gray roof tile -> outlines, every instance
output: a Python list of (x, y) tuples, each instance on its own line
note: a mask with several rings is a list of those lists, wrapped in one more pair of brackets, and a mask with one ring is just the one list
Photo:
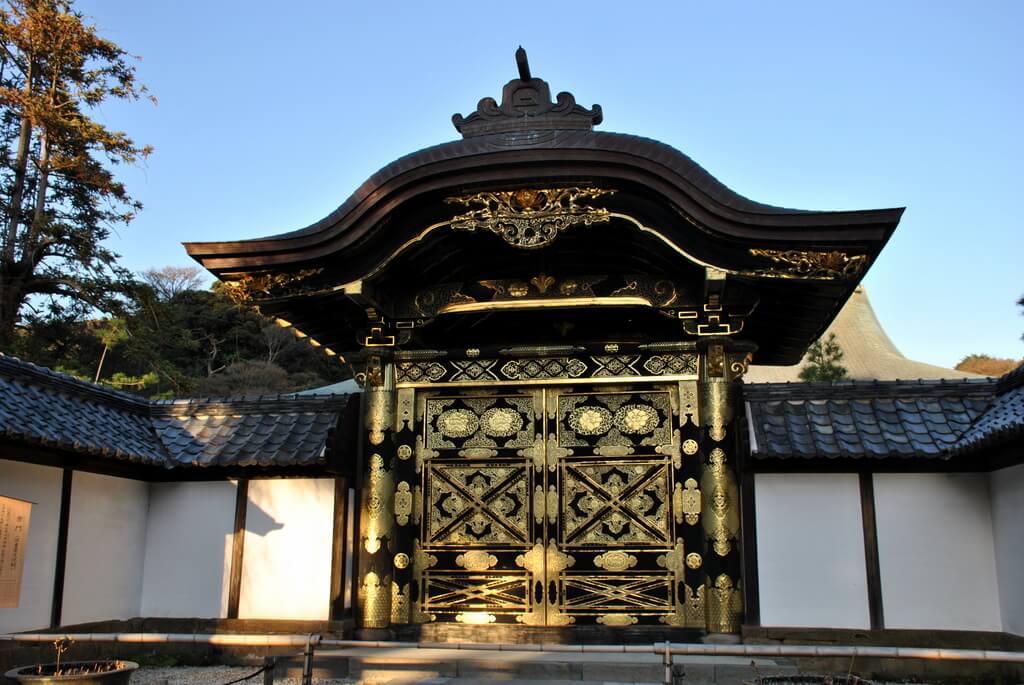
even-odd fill
[(168, 467), (195, 466), (288, 466), (322, 464), (333, 430), (351, 395), (316, 395), (183, 400), (152, 402), (85, 382), (0, 354), (0, 437), (95, 455)]
[[(751, 384), (744, 386), (744, 395), (750, 408), (748, 418), (753, 428), (755, 458), (820, 457), (873, 458), (900, 457), (947, 458), (963, 447), (965, 440), (981, 440), (998, 426), (1024, 426), (1024, 389), (1018, 389), (1020, 406), (1016, 411), (1009, 408), (1010, 400), (997, 395), (996, 382), (989, 379), (948, 381), (893, 381), (818, 383)], [(1002, 405), (1008, 405), (1000, 420), (992, 415)], [(776, 419), (779, 412), (785, 412), (786, 420), (783, 425)]]

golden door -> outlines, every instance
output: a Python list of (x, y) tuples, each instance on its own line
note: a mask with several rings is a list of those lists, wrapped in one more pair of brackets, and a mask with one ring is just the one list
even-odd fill
[(689, 590), (698, 587), (700, 495), (697, 486), (696, 440), (686, 436), (697, 427), (680, 421), (678, 384), (574, 389), (564, 386), (454, 392), (430, 391), (417, 395), (417, 505), (420, 523), (414, 551), (414, 620), (561, 626), (573, 624), (703, 626), (702, 592)]

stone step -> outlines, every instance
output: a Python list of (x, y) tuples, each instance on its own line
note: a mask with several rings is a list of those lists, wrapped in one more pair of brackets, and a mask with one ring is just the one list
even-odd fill
[[(341, 650), (317, 650), (315, 664), (322, 669), (329, 661), (347, 661), (349, 677), (367, 685), (405, 685), (435, 683), (449, 685), (501, 681), (505, 684), (542, 681), (549, 684), (565, 681), (603, 683), (662, 683), (664, 676), (662, 657), (656, 654), (630, 653), (588, 653), (410, 648), (354, 648)], [(796, 673), (796, 669), (785, 660), (758, 659), (756, 672), (749, 659), (726, 657), (676, 656), (674, 661), (677, 678), (688, 685), (736, 685), (760, 675), (780, 675)]]

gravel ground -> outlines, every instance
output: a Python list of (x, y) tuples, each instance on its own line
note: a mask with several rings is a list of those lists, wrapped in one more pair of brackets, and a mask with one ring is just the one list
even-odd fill
[[(240, 667), (215, 666), (211, 667), (188, 667), (154, 668), (144, 667), (137, 670), (131, 676), (130, 685), (222, 685), (246, 676), (258, 669), (254, 667)], [(356, 681), (348, 679), (330, 679), (326, 680), (316, 680), (317, 685), (350, 685)], [(300, 685), (300, 678), (277, 678), (274, 685)], [(237, 685), (263, 685), (263, 673), (260, 674)]]

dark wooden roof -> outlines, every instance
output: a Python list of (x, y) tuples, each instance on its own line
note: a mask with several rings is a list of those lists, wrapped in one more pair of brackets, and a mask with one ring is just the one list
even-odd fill
[[(864, 274), (862, 270), (840, 279), (762, 277), (768, 261), (750, 250), (789, 250), (836, 251), (860, 257), (868, 267), (895, 229), (903, 210), (815, 211), (789, 209), (756, 202), (734, 192), (680, 151), (649, 138), (591, 130), (602, 119), (599, 106), (584, 110), (565, 92), (551, 103), (547, 84), (520, 68), (520, 77), (506, 85), (501, 105), (486, 97), (469, 117), (456, 116), (455, 123), (466, 138), (421, 150), (399, 159), (374, 174), (331, 214), (306, 228), (254, 240), (185, 243), (189, 254), (217, 276), (228, 281), (262, 274), (317, 273), (307, 281), (307, 295), (282, 297), (264, 308), (339, 351), (354, 349), (356, 322), (366, 308), (347, 306), (339, 296), (309, 301), (308, 292), (334, 293), (343, 284), (364, 279), (385, 282), (390, 292), (433, 281), (429, 270), (457, 272), (467, 280), (494, 278), (497, 271), (520, 262), (524, 270), (537, 263), (563, 264), (573, 259), (609, 271), (625, 259), (632, 267), (673, 274), (708, 265), (727, 272), (732, 281), (752, 287), (758, 304), (746, 333), (761, 347), (756, 361), (763, 364), (796, 363), (807, 346), (823, 331)], [(582, 185), (616, 191), (600, 203), (613, 214), (633, 219), (566, 232), (566, 238), (524, 257), (492, 235), (455, 233), (446, 227), (426, 236), (424, 230), (452, 219), (457, 212), (445, 199), (478, 191)]]

